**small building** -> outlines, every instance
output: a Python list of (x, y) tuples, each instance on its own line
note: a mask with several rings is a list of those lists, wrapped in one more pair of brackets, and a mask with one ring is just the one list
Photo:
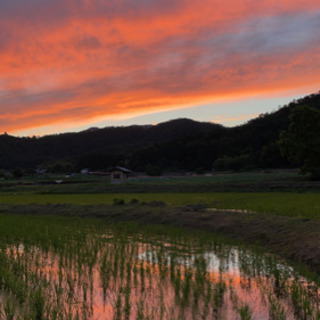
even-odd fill
[(81, 170), (81, 174), (89, 174), (90, 170), (89, 168), (84, 168)]
[(122, 167), (116, 166), (110, 170), (110, 175), (111, 183), (122, 183), (126, 182), (129, 176), (132, 172), (131, 170)]

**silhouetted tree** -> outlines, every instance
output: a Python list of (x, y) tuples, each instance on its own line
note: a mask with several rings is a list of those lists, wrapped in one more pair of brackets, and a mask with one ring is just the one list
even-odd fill
[(293, 109), (293, 110), (290, 116), (290, 122), (288, 130), (282, 132), (278, 143), (282, 154), (294, 163), (300, 165), (300, 170), (302, 174), (310, 174), (313, 179), (320, 179), (320, 134), (319, 136), (320, 128), (320, 111), (315, 108), (307, 106), (300, 106)]

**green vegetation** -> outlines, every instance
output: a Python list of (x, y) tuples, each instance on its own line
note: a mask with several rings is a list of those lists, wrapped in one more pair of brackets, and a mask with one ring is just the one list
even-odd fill
[(300, 106), (293, 110), (290, 116), (290, 124), (288, 130), (281, 133), (279, 143), (280, 148), (283, 155), (293, 162), (301, 166), (301, 174), (310, 174), (313, 179), (320, 179), (320, 139), (319, 135), (320, 129), (320, 110), (306, 106)]
[(65, 204), (88, 205), (111, 204), (124, 202), (129, 204), (132, 199), (148, 203), (155, 201), (161, 202), (173, 206), (182, 206), (196, 204), (204, 205), (212, 208), (223, 209), (233, 209), (246, 210), (261, 213), (289, 216), (294, 216), (320, 219), (320, 198), (319, 193), (315, 192), (301, 193), (268, 192), (262, 193), (242, 193), (231, 192), (227, 193), (132, 193), (100, 194), (45, 194), (23, 193), (1, 193), (0, 203), (21, 205), (30, 204)]
[(254, 319), (258, 316), (263, 318), (277, 319), (294, 318), (298, 320), (319, 318), (319, 301), (318, 284), (302, 277), (293, 269), (270, 255), (262, 255), (257, 252), (248, 250), (243, 246), (239, 247), (231, 246), (209, 233), (191, 233), (181, 229), (158, 226), (144, 226), (133, 223), (114, 223), (109, 220), (41, 215), (28, 215), (27, 211), (22, 215), (0, 215), (0, 284), (3, 294), (0, 298), (0, 318), (21, 320), (58, 319), (130, 319), (225, 319), (225, 311), (231, 319)]
[[(220, 173), (200, 175), (187, 175), (167, 174), (160, 177), (149, 177), (141, 175), (134, 175), (129, 178), (128, 183), (118, 185), (110, 183), (110, 177), (106, 176), (73, 174), (72, 175), (54, 174), (27, 175), (18, 180), (12, 179), (4, 179), (0, 180), (0, 190), (3, 192), (30, 192), (46, 194), (79, 193), (132, 193), (189, 192), (199, 193), (203, 192), (241, 191), (289, 191), (320, 190), (320, 183), (316, 181), (304, 181), (298, 174), (298, 170), (268, 170), (268, 171), (228, 173)], [(63, 182), (58, 184), (57, 181)]]

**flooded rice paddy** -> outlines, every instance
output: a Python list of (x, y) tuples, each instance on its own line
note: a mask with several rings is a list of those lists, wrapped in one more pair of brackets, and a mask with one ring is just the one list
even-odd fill
[(179, 230), (157, 227), (143, 227), (133, 224), (112, 224), (98, 220), (70, 218), (19, 216), (0, 216), (1, 227), (0, 246), (0, 319), (168, 319), (172, 320), (205, 319), (280, 319), (320, 319), (320, 288), (313, 282), (297, 274), (294, 269), (270, 255), (249, 251), (243, 246), (237, 247), (227, 244), (210, 234), (193, 234)]

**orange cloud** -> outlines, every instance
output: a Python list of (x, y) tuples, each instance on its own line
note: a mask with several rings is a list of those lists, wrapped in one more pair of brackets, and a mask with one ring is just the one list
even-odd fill
[(198, 2), (187, 0), (168, 1), (118, 0), (102, 1), (72, 0), (42, 1), (12, 0), (0, 4), (0, 124), (3, 131), (14, 131), (57, 123), (92, 121), (97, 118), (119, 115), (131, 115), (196, 105), (217, 100), (257, 95), (272, 95), (290, 90), (315, 87), (320, 81), (320, 44), (318, 40), (320, 35), (320, 5), (318, 1), (307, 0), (302, 3), (297, 0), (276, 1), (270, 0), (255, 1), (251, 0), (233, 2), (232, 6), (221, 0), (205, 0)]

